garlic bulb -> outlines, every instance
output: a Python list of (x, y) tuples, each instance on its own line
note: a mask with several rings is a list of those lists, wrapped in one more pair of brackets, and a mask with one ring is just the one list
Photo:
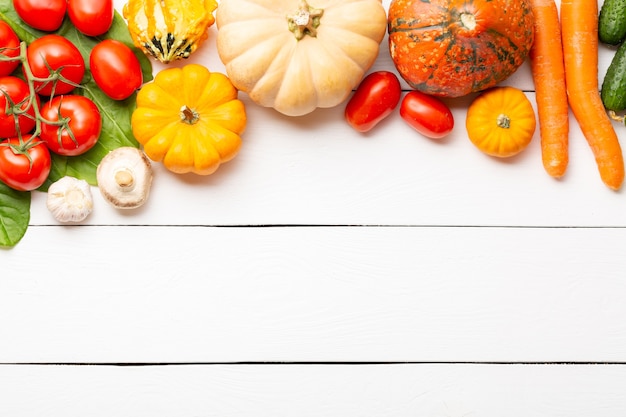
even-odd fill
[(52, 184), (48, 189), (47, 202), (47, 207), (57, 221), (64, 222), (79, 222), (83, 220), (92, 212), (93, 206), (93, 200), (89, 184), (85, 181), (69, 176), (65, 176)]

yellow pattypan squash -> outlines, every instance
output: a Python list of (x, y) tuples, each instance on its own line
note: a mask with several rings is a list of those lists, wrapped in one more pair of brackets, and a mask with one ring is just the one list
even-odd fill
[(494, 87), (483, 92), (470, 104), (466, 117), (466, 128), (470, 140), (478, 149), (489, 155), (497, 157), (509, 157), (519, 153), (527, 147), (532, 140), (536, 127), (536, 120), (534, 110), (529, 100), (521, 90), (513, 87)]
[(378, 56), (380, 43), (385, 36), (387, 25), (386, 12), (380, 0), (221, 0), (216, 12), (217, 36), (217, 49), (229, 77), (238, 89), (248, 94), (255, 103), (272, 108), (288, 116), (297, 116), (309, 113), (319, 107), (333, 107), (343, 102), (359, 83)]
[(218, 6), (217, 0), (130, 0), (123, 8), (123, 16), (127, 20), (129, 31), (135, 45), (148, 55), (152, 56), (164, 63), (183, 58), (188, 58), (208, 36), (208, 29), (215, 21), (212, 13)]
[(192, 172), (201, 175), (207, 175), (216, 171), (221, 163), (231, 160), (238, 152), (242, 142), (241, 137), (247, 122), (245, 106), (238, 98), (238, 92), (226, 75), (216, 72), (211, 72), (204, 66), (197, 64), (190, 64), (179, 68), (170, 68), (162, 70), (157, 74), (152, 82), (145, 84), (137, 94), (137, 106), (132, 115), (131, 125), (134, 136), (143, 147), (145, 153), (151, 160), (163, 163), (168, 170), (177, 173)]

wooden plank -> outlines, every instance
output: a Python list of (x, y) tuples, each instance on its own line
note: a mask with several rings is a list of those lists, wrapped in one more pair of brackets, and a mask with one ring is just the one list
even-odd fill
[[(575, 124), (572, 125), (571, 161), (566, 178), (559, 182), (548, 176), (541, 165), (538, 135), (525, 152), (511, 160), (497, 160), (482, 154), (467, 139), (464, 126), (465, 105), (458, 104), (453, 108), (458, 121), (455, 133), (444, 141), (432, 141), (418, 135), (396, 115), (373, 136), (362, 136), (351, 130), (337, 110), (322, 110), (306, 119), (278, 121), (275, 111), (248, 105), (250, 119), (244, 146), (239, 156), (210, 177), (180, 176), (166, 171), (161, 164), (154, 164), (155, 176), (149, 202), (137, 211), (116, 211), (103, 201), (98, 190), (93, 190), (96, 201), (94, 211), (84, 224), (233, 225), (265, 224), (476, 225), (565, 226), (626, 226), (623, 192), (612, 192), (601, 183), (591, 152)], [(34, 193), (31, 220), (32, 225), (58, 224), (46, 209), (44, 193)]]
[(89, 417), (182, 416), (274, 417), (279, 416), (371, 417), (400, 417), (424, 415), (439, 417), (481, 416), (486, 417), (525, 417), (529, 415), (563, 417), (613, 417), (622, 415), (626, 405), (623, 388), (626, 384), (626, 367), (603, 365), (577, 366), (541, 365), (435, 365), (424, 364), (388, 366), (329, 366), (257, 365), (128, 367), (76, 366), (0, 366), (0, 382), (3, 394), (0, 404), (0, 414), (8, 416), (37, 417), (44, 415), (62, 415), (66, 417)]
[(0, 283), (0, 328), (6, 343), (0, 344), (0, 362), (146, 362), (341, 361), (626, 361), (626, 291), (624, 245), (626, 229), (604, 228), (307, 227), (32, 227), (24, 243), (2, 255), (3, 271)]

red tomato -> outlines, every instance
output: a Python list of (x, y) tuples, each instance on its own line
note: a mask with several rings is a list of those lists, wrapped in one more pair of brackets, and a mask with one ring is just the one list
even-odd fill
[(34, 28), (40, 30), (50, 32), (57, 30), (61, 25), (64, 19), (67, 7), (67, 0), (13, 0), (14, 8), (19, 16), (25, 23)]
[(391, 113), (396, 107), (400, 100), (401, 94), (401, 87), (398, 79), (395, 74), (387, 71), (380, 71), (371, 73), (363, 79), (345, 108), (345, 119), (354, 129), (360, 132), (366, 132), (370, 130)]
[[(0, 48), (3, 48), (2, 54), (8, 57), (18, 57), (20, 52), (19, 48), (20, 46), (20, 41), (18, 37), (11, 27), (4, 21), (0, 19)], [(11, 61), (0, 60), (0, 76), (10, 75), (15, 70), (19, 64), (18, 60)]]
[(95, 103), (87, 97), (76, 95), (67, 95), (63, 96), (57, 96), (42, 106), (41, 114), (48, 122), (56, 122), (66, 120), (66, 124), (61, 126), (46, 123), (42, 123), (40, 137), (54, 153), (67, 156), (76, 156), (84, 153), (93, 147), (99, 138), (102, 126), (102, 120), (100, 112)]
[(14, 137), (0, 142), (0, 180), (10, 187), (20, 191), (30, 191), (39, 188), (47, 179), (51, 169), (51, 156), (49, 151), (45, 144), (30, 135), (24, 135), (21, 139)]
[[(31, 105), (30, 96), (30, 91), (27, 83), (18, 77), (12, 76), (2, 76), (0, 80), (0, 137), (3, 138), (18, 136), (18, 132), (16, 128), (15, 115), (17, 114), (18, 127), (21, 134), (26, 134), (32, 131), (35, 126), (35, 108)], [(34, 95), (38, 106), (39, 102), (38, 96)]]
[(112, 25), (114, 14), (114, 5), (113, 0), (68, 0), (67, 9), (70, 20), (80, 32), (88, 36), (98, 36), (107, 32)]
[(35, 81), (35, 87), (40, 94), (50, 96), (54, 91), (54, 94), (65, 94), (71, 91), (76, 87), (70, 83), (80, 84), (85, 72), (85, 62), (78, 48), (70, 41), (64, 37), (53, 34), (48, 34), (33, 41), (27, 48), (27, 59), (31, 70), (34, 76), (40, 78), (46, 78), (50, 77), (51, 73), (48, 67), (51, 67), (53, 73), (57, 72), (69, 82), (59, 80), (55, 83), (49, 81), (45, 82)]
[(97, 44), (92, 50), (90, 57), (90, 69), (95, 82), (101, 90), (111, 98), (115, 100), (122, 100), (127, 98), (140, 88), (143, 82), (143, 78), (142, 71), (139, 60), (129, 47), (118, 40), (108, 39)]
[(446, 104), (436, 97), (415, 90), (408, 93), (402, 101), (400, 108), (400, 115), (408, 124), (421, 134), (427, 137), (435, 139), (443, 138), (451, 132), (454, 126), (454, 119), (451, 111)]

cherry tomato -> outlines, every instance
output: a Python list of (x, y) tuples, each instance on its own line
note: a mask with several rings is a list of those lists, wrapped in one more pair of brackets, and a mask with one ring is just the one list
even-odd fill
[[(0, 19), (0, 48), (3, 48), (2, 54), (8, 57), (18, 57), (20, 52), (19, 48), (20, 46), (20, 41), (18, 37), (11, 27), (4, 21)], [(18, 60), (11, 61), (0, 60), (0, 76), (4, 76), (9, 75), (16, 69), (19, 64)]]
[(90, 57), (90, 69), (94, 80), (100, 89), (111, 98), (115, 100), (122, 100), (127, 98), (140, 88), (143, 82), (142, 70), (138, 59), (129, 47), (118, 40), (108, 39), (97, 44), (92, 50)]
[[(18, 136), (18, 129), (20, 134), (26, 134), (32, 131), (35, 126), (35, 108), (31, 105), (29, 88), (27, 83), (18, 77), (12, 76), (4, 76), (0, 78), (0, 137), (3, 138)], [(15, 114), (21, 111), (24, 113), (16, 115), (18, 123), (16, 127)], [(39, 98), (35, 95), (38, 106)]]
[(114, 5), (113, 0), (68, 0), (67, 9), (70, 20), (80, 32), (88, 36), (98, 36), (107, 32), (112, 25), (114, 14)]
[(398, 79), (395, 74), (387, 71), (379, 71), (368, 74), (361, 82), (345, 108), (345, 119), (354, 129), (360, 132), (366, 132), (370, 130), (391, 113), (397, 106), (400, 100), (401, 94), (401, 87)]
[(57, 30), (61, 25), (64, 19), (67, 7), (67, 0), (13, 0), (14, 8), (19, 16), (25, 23), (34, 28), (40, 30), (50, 32)]
[(436, 97), (415, 90), (408, 93), (402, 101), (400, 108), (400, 115), (408, 124), (421, 134), (432, 139), (436, 139), (443, 138), (451, 132), (454, 126), (454, 119), (451, 111), (445, 103)]
[(46, 145), (30, 135), (25, 135), (20, 139), (16, 137), (10, 138), (0, 142), (0, 180), (10, 187), (20, 191), (30, 191), (39, 188), (47, 179), (51, 169), (51, 155)]
[(102, 124), (101, 114), (95, 103), (87, 97), (76, 95), (66, 95), (64, 96), (57, 96), (43, 105), (40, 111), (44, 119), (50, 122), (54, 122), (66, 120), (67, 124), (63, 126), (42, 123), (40, 137), (54, 153), (67, 156), (76, 156), (84, 153), (95, 145), (100, 135)]
[(66, 94), (73, 90), (75, 86), (70, 83), (79, 84), (80, 84), (85, 72), (85, 62), (78, 48), (70, 41), (64, 37), (53, 34), (47, 34), (33, 41), (27, 48), (27, 59), (31, 70), (34, 76), (40, 78), (47, 78), (51, 76), (51, 72), (48, 67), (51, 67), (53, 73), (58, 73), (64, 78), (72, 82), (68, 83), (58, 80), (56, 84), (50, 81), (46, 82), (35, 82), (35, 87), (38, 93), (45, 96), (50, 96), (54, 91), (54, 94)]

